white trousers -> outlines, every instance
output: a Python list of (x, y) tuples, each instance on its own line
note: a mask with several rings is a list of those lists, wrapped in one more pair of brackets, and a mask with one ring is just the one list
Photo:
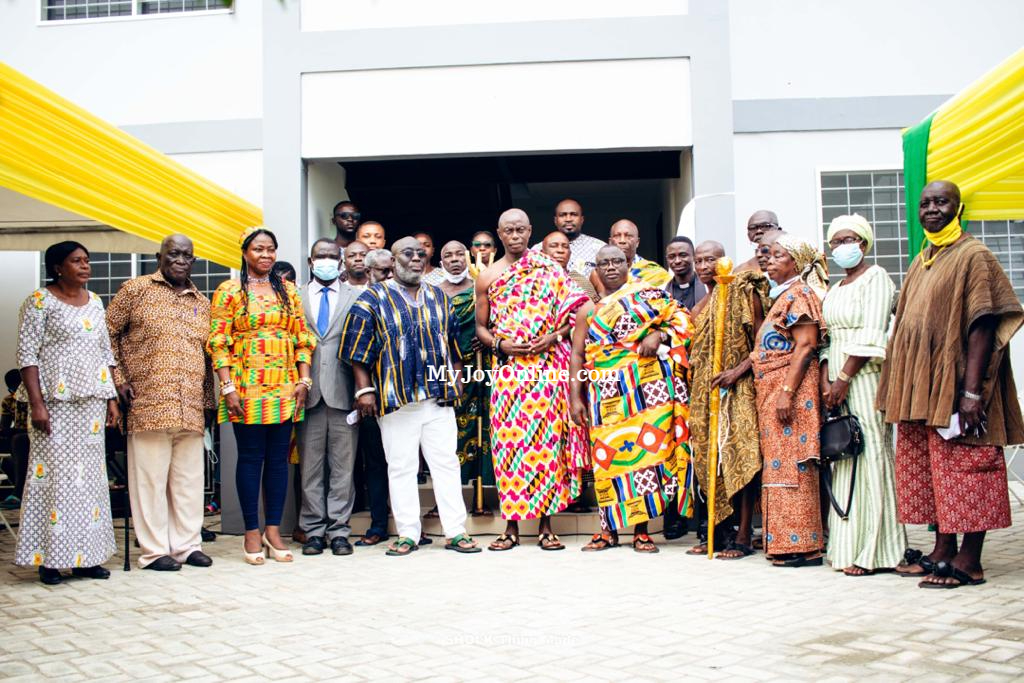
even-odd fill
[(141, 551), (138, 565), (143, 568), (160, 557), (167, 555), (183, 563), (191, 553), (201, 549), (201, 532), (204, 516), (204, 450), (202, 434), (183, 430), (162, 430), (132, 433), (127, 438), (130, 500), (134, 527)]
[(420, 449), (429, 468), (440, 520), (446, 538), (452, 538), (465, 532), (466, 509), (462, 494), (461, 476), (457, 453), (457, 428), (454, 408), (446, 406), (439, 406), (434, 398), (409, 404), (378, 419), (388, 466), (388, 476), (392, 512), (399, 536), (418, 541), (422, 531), (417, 475)]

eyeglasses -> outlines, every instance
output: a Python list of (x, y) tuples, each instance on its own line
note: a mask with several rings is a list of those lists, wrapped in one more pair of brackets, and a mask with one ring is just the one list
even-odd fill
[(622, 257), (612, 257), (614, 258), (605, 259), (597, 261), (595, 264), (596, 267), (602, 269), (607, 268), (609, 265), (618, 267), (623, 265), (626, 263), (626, 259)]
[(500, 233), (501, 232), (506, 235), (525, 235), (529, 232), (530, 228), (527, 226), (509, 226), (500, 229)]
[(472, 247), (483, 248), (492, 248), (494, 245), (490, 242), (483, 242), (473, 241), (471, 244)]
[(351, 220), (359, 221), (362, 216), (360, 212), (340, 212), (333, 215), (337, 218), (344, 220), (353, 219)]
[(759, 223), (747, 226), (747, 232), (764, 231), (777, 229), (779, 228), (778, 224), (771, 222), (767, 222), (763, 223)]
[(407, 248), (400, 251), (400, 252), (405, 258), (410, 259), (415, 256), (419, 256), (422, 260), (427, 258), (427, 253), (425, 249), (420, 249), (416, 250), (411, 248)]
[(196, 260), (193, 254), (189, 252), (175, 251), (168, 251), (165, 255), (168, 260), (173, 261), (181, 261), (187, 263), (191, 263)]
[(855, 236), (849, 236), (841, 239), (833, 239), (829, 241), (829, 248), (834, 249), (843, 245), (854, 244), (858, 244), (862, 242), (862, 238)]

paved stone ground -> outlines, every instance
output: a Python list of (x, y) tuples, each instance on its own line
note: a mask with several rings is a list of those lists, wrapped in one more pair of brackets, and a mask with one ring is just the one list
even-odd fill
[[(766, 565), (761, 554), (734, 563), (684, 556), (692, 536), (662, 546), (661, 554), (644, 557), (624, 548), (591, 555), (578, 552), (585, 537), (567, 538), (567, 551), (547, 554), (531, 543), (509, 552), (462, 556), (442, 549), (438, 541), (407, 558), (385, 557), (382, 549), (358, 549), (353, 557), (297, 557), (295, 563), (249, 567), (242, 562), (239, 538), (223, 536), (206, 548), (216, 561), (213, 569), (184, 568), (180, 573), (122, 572), (119, 557), (110, 582), (75, 580), (56, 587), (41, 586), (33, 572), (11, 566), (13, 545), (6, 531), (0, 543), (0, 678), (15, 680), (243, 679), (306, 680), (617, 680), (708, 679), (795, 680), (1009, 680), (1024, 677), (1024, 509), (1014, 502), (1015, 528), (990, 534), (986, 550), (988, 585), (948, 591), (921, 591), (913, 580), (889, 575), (850, 579), (826, 568), (778, 569)], [(912, 545), (926, 547), (930, 535), (916, 527), (911, 534)]]

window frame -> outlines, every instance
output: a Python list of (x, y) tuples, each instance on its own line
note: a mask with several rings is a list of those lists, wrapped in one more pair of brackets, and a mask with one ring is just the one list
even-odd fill
[(231, 6), (226, 8), (157, 13), (141, 13), (140, 8), (142, 0), (132, 0), (132, 14), (128, 15), (101, 17), (92, 17), (72, 19), (57, 19), (51, 20), (46, 18), (48, 0), (39, 0), (39, 11), (36, 22), (36, 26), (62, 26), (114, 22), (180, 18), (185, 17), (233, 14), (238, 3), (234, 1)]

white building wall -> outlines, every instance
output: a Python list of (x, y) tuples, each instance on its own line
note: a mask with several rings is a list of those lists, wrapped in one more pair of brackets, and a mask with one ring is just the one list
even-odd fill
[(186, 121), (260, 118), (262, 114), (262, 3), (257, 0), (239, 0), (233, 12), (213, 14), (188, 13), (52, 23), (40, 21), (41, 0), (4, 0), (0, 5), (0, 59), (100, 117), (117, 125)]
[(1021, 28), (1024, 24), (1024, 2), (1013, 0), (899, 0), (770, 0), (730, 0), (732, 92), (734, 99), (800, 98), (954, 94), (1021, 47)]

